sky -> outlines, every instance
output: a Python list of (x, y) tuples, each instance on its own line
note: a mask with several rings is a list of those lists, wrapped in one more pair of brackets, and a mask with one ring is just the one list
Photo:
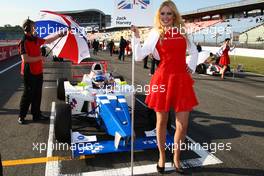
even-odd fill
[[(99, 9), (105, 13), (111, 15), (113, 11), (114, 7), (114, 0), (6, 0), (1, 2), (0, 13), (0, 26), (5, 26), (3, 25), (9, 24), (13, 26), (22, 24), (23, 20), (29, 17), (33, 20), (37, 20), (40, 10), (59, 11), (70, 11), (74, 10), (95, 9)], [(206, 7), (239, 1), (237, 0), (173, 0), (176, 4), (180, 12), (186, 12)], [(157, 9), (163, 0), (154, 0), (154, 8)]]

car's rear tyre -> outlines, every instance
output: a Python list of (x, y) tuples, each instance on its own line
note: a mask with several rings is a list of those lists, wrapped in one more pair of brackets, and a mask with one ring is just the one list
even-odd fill
[(67, 81), (67, 78), (60, 78), (58, 79), (57, 80), (57, 98), (60, 100), (65, 101), (65, 94), (64, 81)]
[(168, 116), (167, 129), (169, 132), (173, 132), (175, 129), (174, 130), (175, 124), (175, 119), (176, 121), (175, 116), (176, 114), (174, 110), (172, 109), (168, 112)]
[(152, 109), (148, 108), (147, 110), (147, 114), (148, 116), (150, 129), (155, 129), (156, 127), (156, 112)]
[(72, 124), (71, 109), (70, 105), (63, 102), (64, 103), (60, 103), (56, 104), (55, 111), (55, 121), (54, 125), (55, 133), (55, 137), (58, 142), (61, 142), (70, 144), (71, 142), (71, 134)]

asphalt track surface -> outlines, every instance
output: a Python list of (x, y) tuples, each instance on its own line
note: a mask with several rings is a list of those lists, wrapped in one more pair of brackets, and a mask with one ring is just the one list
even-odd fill
[[(246, 74), (234, 77), (228, 77), (224, 80), (220, 80), (219, 77), (214, 77), (194, 74), (193, 77), (195, 81), (195, 89), (199, 100), (199, 104), (191, 114), (188, 132), (188, 137), (195, 141), (201, 145), (208, 144), (218, 144), (223, 143), (225, 147), (221, 147), (216, 152), (212, 146), (208, 152), (220, 160), (223, 163), (207, 165), (196, 167), (189, 166), (188, 173), (194, 175), (264, 175), (264, 156), (263, 152), (264, 144), (264, 77), (260, 75)], [(56, 160), (59, 175), (79, 175), (95, 171), (101, 171), (108, 174), (107, 170), (125, 168), (130, 166), (130, 153), (118, 153), (99, 155), (73, 160), (70, 158), (71, 154), (70, 150), (62, 151), (54, 150), (51, 157), (47, 159), (47, 150), (40, 151), (33, 147), (40, 143), (47, 145), (49, 137), (50, 121), (43, 121), (33, 124), (31, 114), (27, 116), (27, 125), (18, 125), (17, 120), (19, 103), (23, 88), (23, 84), (19, 74), (20, 65), (18, 65), (4, 72), (1, 71), (20, 61), (19, 57), (15, 57), (0, 63), (0, 152), (2, 156), (5, 176), (30, 176), (47, 175), (48, 169), (53, 167), (46, 167), (51, 160)], [(89, 72), (87, 66), (73, 66), (68, 62), (62, 63), (49, 61), (45, 63), (44, 75), (43, 94), (41, 110), (47, 115), (51, 115), (52, 102), (57, 103), (56, 94), (56, 80), (60, 77), (65, 77), (71, 80), (73, 75), (74, 76)], [(109, 57), (107, 53), (99, 53), (96, 58), (102, 60), (108, 60), (109, 68), (114, 74), (123, 75), (125, 79), (129, 82), (131, 81), (131, 59), (126, 58), (126, 62), (118, 61), (117, 56)], [(152, 129), (153, 125), (149, 120), (146, 108), (138, 101), (136, 102), (135, 123), (136, 131), (137, 135), (141, 135), (143, 131)], [(135, 167), (155, 165), (158, 158), (158, 154), (157, 150), (149, 150), (135, 153)], [(149, 70), (143, 69), (143, 63), (136, 63), (135, 84), (145, 85), (150, 81)], [(194, 151), (183, 151), (182, 160), (194, 159), (200, 156)], [(88, 124), (86, 129), (82, 129), (82, 133), (86, 134), (95, 129), (92, 124)], [(156, 170), (151, 167), (153, 171), (139, 172), (143, 175), (156, 175)], [(83, 122), (74, 121), (74, 127), (82, 126)], [(144, 103), (144, 96), (137, 94), (137, 99)], [(172, 170), (165, 175), (176, 175)], [(227, 150), (226, 144), (230, 143), (231, 150)], [(104, 132), (98, 132), (98, 136), (104, 136)]]

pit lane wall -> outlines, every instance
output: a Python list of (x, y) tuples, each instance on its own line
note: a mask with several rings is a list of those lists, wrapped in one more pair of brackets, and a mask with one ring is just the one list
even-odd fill
[(0, 46), (0, 61), (2, 61), (10, 58), (14, 56), (18, 55), (18, 45), (16, 44), (17, 45), (2, 46)]
[[(239, 48), (235, 48), (232, 52), (229, 52), (229, 55), (243, 56), (248, 57), (256, 57), (263, 58), (264, 60), (264, 50), (254, 49)], [(221, 47), (214, 47), (202, 46), (202, 49), (208, 51), (212, 52), (214, 54), (218, 53), (220, 48)]]

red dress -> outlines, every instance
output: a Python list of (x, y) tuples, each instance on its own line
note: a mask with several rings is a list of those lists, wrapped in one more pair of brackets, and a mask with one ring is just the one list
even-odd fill
[(177, 112), (184, 112), (191, 111), (194, 106), (198, 105), (198, 103), (193, 87), (194, 82), (190, 74), (186, 70), (186, 51), (187, 43), (185, 38), (181, 34), (177, 33), (172, 36), (171, 34), (167, 32), (163, 40), (159, 40), (156, 45), (156, 48), (159, 54), (160, 58), (160, 63), (155, 73), (150, 82), (150, 89), (145, 101), (149, 108), (153, 109), (157, 112), (168, 112), (172, 108)]
[(219, 62), (220, 65), (226, 66), (230, 64), (230, 59), (228, 53), (230, 49), (229, 45), (228, 47), (227, 45), (226, 47), (223, 51), (222, 55)]

